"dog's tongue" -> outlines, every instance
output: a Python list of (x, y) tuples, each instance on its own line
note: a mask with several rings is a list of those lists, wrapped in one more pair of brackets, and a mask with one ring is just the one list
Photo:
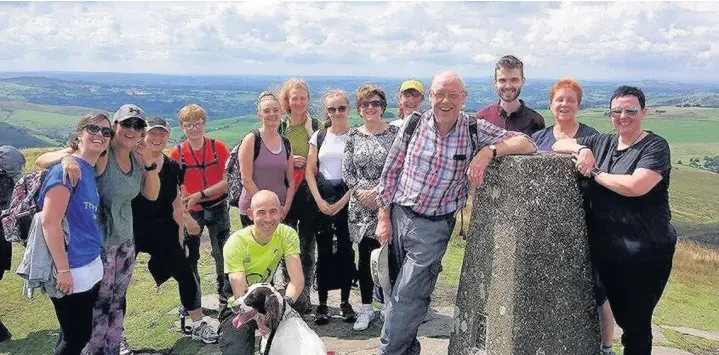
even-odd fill
[(232, 323), (235, 328), (239, 328), (254, 317), (256, 313), (257, 312), (253, 310), (239, 315), (234, 318)]

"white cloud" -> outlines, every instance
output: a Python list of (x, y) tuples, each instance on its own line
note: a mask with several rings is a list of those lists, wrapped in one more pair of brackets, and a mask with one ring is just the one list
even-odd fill
[(527, 77), (554, 78), (568, 76), (584, 79), (628, 79), (719, 80), (719, 5), (714, 3), (623, 2), (609, 3), (527, 3), (387, 2), (354, 3), (332, 2), (309, 3), (265, 1), (241, 2), (180, 2), (0, 3), (0, 70), (17, 71), (60, 70), (146, 72), (188, 74), (372, 75), (427, 77), (444, 68), (460, 69), (465, 77), (490, 75), (496, 59), (505, 54), (515, 54), (525, 62)]

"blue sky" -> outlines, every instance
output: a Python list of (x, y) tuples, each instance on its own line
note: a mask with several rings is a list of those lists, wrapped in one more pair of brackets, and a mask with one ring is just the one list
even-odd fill
[(260, 0), (249, 2), (90, 2), (0, 3), (0, 71), (83, 71), (130, 72), (194, 75), (218, 74), (321, 75), (428, 77), (443, 69), (454, 69), (468, 77), (490, 77), (497, 58), (505, 54), (515, 54), (525, 62), (525, 74), (530, 78), (555, 79), (559, 77), (572, 77), (585, 80), (631, 80), (648, 79), (719, 82), (719, 3), (637, 2), (530, 2), (472, 2), (382, 2), (360, 3), (338, 2), (277, 2)]

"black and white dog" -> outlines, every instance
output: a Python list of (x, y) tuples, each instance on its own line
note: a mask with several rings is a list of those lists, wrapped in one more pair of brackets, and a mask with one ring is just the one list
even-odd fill
[(268, 355), (326, 355), (327, 353), (321, 339), (305, 322), (301, 317), (285, 300), (283, 296), (268, 283), (252, 284), (247, 290), (244, 296), (235, 300), (232, 305), (233, 312), (239, 315), (233, 320), (233, 324), (237, 329), (247, 322), (255, 319), (263, 335), (261, 343), (261, 354)]

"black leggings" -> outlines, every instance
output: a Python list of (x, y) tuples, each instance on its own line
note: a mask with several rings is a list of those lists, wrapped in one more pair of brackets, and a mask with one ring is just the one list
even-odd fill
[(376, 239), (368, 237), (364, 237), (359, 244), (358, 248), (359, 256), (359, 280), (362, 304), (371, 304), (373, 300), (373, 293), (374, 283), (371, 274), (370, 262), (371, 260), (371, 252), (381, 246), (379, 242)]
[(79, 355), (92, 336), (93, 312), (100, 285), (99, 281), (93, 288), (87, 291), (64, 296), (60, 298), (51, 298), (60, 327), (60, 335), (53, 353), (55, 355)]
[(652, 261), (632, 261), (619, 263), (606, 261), (597, 263), (601, 280), (604, 285), (607, 296), (617, 323), (623, 329), (622, 341), (625, 355), (651, 355), (652, 341), (651, 322), (653, 311), (661, 297), (671, 272), (674, 247), (672, 246), (671, 252), (665, 257)]

